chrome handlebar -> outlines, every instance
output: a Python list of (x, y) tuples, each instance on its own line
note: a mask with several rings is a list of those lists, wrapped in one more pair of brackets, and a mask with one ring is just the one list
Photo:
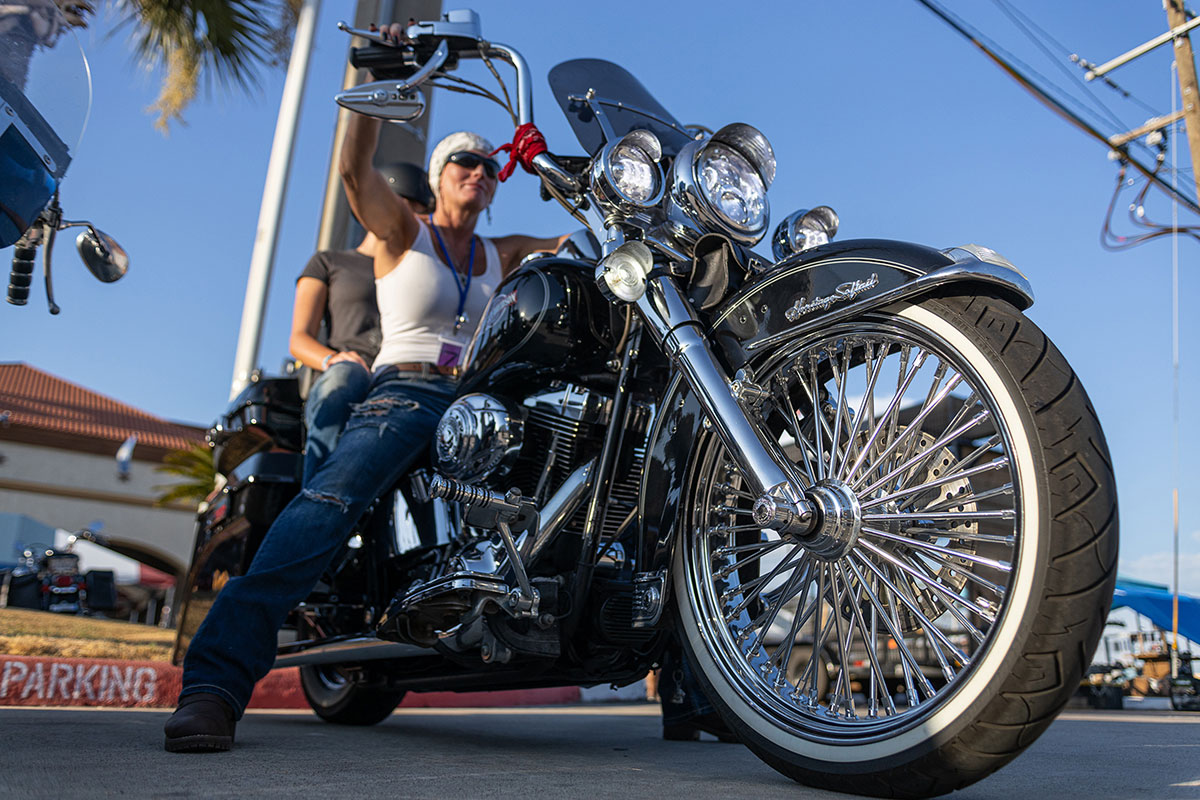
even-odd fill
[[(406, 39), (398, 41), (383, 37), (380, 32), (352, 28), (344, 22), (339, 22), (339, 30), (380, 45), (407, 50), (411, 55), (414, 42), (440, 40), (431, 57), (414, 74), (403, 80), (378, 81), (339, 93), (335, 98), (340, 105), (370, 116), (413, 119), (425, 111), (423, 99), (418, 103), (417, 88), (438, 73), (445, 65), (453, 48), (459, 58), (498, 59), (512, 66), (517, 74), (516, 111), (518, 125), (533, 123), (532, 81), (528, 63), (515, 48), (483, 39), (477, 14), (472, 11), (462, 12), (450, 11), (444, 20), (417, 23), (406, 28)], [(573, 195), (580, 192), (579, 179), (560, 165), (546, 152), (533, 158), (533, 165), (539, 176), (562, 193)], [(397, 113), (388, 115), (387, 108), (396, 108)], [(467, 41), (473, 42), (474, 47), (464, 46)]]

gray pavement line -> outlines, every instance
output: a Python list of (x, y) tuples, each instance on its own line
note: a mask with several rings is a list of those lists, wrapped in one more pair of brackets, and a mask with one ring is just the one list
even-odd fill
[[(657, 717), (662, 713), (659, 704), (646, 704), (632, 705), (540, 706), (500, 707), (398, 708), (392, 716), (451, 716), (474, 715), (563, 715), (582, 716)], [(173, 707), (150, 708), (136, 707), (69, 706), (0, 706), (0, 713), (7, 711), (112, 712), (131, 712), (167, 714), (173, 711)], [(315, 716), (311, 709), (277, 709), (254, 708), (245, 710), (247, 715), (297, 716)]]
[(1107, 713), (1065, 712), (1058, 717), (1059, 720), (1096, 722), (1173, 723), (1195, 724), (1200, 723), (1200, 714), (1189, 715), (1185, 712), (1173, 712), (1165, 711), (1157, 712), (1150, 710), (1136, 710), (1132, 711)]
[(579, 706), (538, 706), (502, 707), (398, 708), (393, 715), (410, 716), (426, 715), (439, 716), (474, 715), (560, 715), (583, 716), (641, 716), (656, 717), (661, 715), (661, 708), (658, 703), (650, 704), (607, 706), (597, 707), (593, 705)]

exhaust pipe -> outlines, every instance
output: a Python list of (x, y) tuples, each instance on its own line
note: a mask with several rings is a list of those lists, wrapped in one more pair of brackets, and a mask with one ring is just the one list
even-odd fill
[(437, 655), (436, 651), (411, 644), (386, 641), (373, 637), (366, 636), (316, 646), (297, 652), (278, 655), (272, 668), (278, 668), (319, 664), (348, 663), (394, 659), (402, 659)]

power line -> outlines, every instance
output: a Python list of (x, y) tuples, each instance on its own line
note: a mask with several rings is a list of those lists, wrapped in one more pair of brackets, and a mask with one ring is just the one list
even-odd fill
[[(1150, 167), (1142, 163), (1129, 152), (1129, 143), (1114, 147), (1107, 137), (1081, 115), (1069, 108), (1065, 101), (1054, 96), (1018, 68), (1019, 59), (1007, 60), (995, 51), (1004, 52), (998, 46), (990, 47), (982, 34), (972, 30), (966, 23), (955, 17), (932, 0), (916, 0), (975, 46), (999, 67), (1045, 105), (1085, 133), (1103, 143), (1108, 150), (1117, 152), (1121, 161), (1131, 166), (1165, 192), (1177, 198), (1194, 213), (1200, 214), (1200, 206), (1180, 189), (1174, 188), (1157, 174), (1161, 166)], [(1036, 76), (1061, 92), (1061, 89), (1033, 70), (1028, 70)]]
[(993, 0), (994, 4), (1031, 40), (1054, 65), (1067, 74), (1068, 78), (1076, 82), (1089, 98), (1098, 106), (1101, 111), (1109, 116), (1110, 121), (1119, 126), (1124, 126), (1124, 122), (1096, 95), (1077, 72), (1068, 67), (1057, 58), (1029, 28), (1029, 26), (1036, 27), (1041, 34), (1052, 41), (1066, 55), (1070, 56), (1070, 51), (1057, 42), (1025, 15), (1005, 0)]

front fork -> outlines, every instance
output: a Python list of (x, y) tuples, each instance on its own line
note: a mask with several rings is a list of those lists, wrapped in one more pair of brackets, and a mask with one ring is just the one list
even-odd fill
[(806, 492), (796, 485), (787, 471), (778, 462), (779, 457), (760, 436), (758, 428), (749, 419), (744, 403), (750, 403), (761, 397), (762, 390), (747, 380), (731, 381), (713, 353), (703, 328), (672, 276), (660, 274), (648, 277), (646, 293), (634, 303), (646, 327), (695, 394), (714, 430), (742, 470), (757, 497), (753, 509), (754, 523), (802, 541), (815, 537), (822, 522), (823, 503), (821, 490)]

